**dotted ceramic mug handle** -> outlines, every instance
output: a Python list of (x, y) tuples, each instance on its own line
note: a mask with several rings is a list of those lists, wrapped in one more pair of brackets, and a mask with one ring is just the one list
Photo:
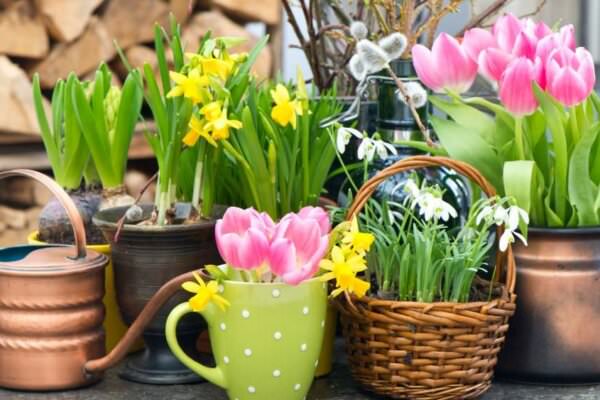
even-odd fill
[[(175, 307), (170, 313), (167, 319), (165, 331), (168, 345), (175, 356), (186, 366), (194, 372), (212, 383), (222, 388), (227, 389), (226, 380), (222, 370), (218, 366), (213, 368), (207, 367), (197, 362), (187, 355), (182, 349), (177, 340), (176, 329), (180, 319), (189, 313), (195, 312), (190, 307), (187, 301)], [(207, 321), (210, 325), (210, 321), (207, 317)]]

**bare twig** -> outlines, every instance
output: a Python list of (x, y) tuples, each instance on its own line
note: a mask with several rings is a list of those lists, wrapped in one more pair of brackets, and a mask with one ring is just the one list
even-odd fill
[[(141, 199), (141, 198), (150, 186), (152, 182), (156, 181), (158, 177), (158, 173), (155, 173), (144, 185), (138, 194), (133, 204), (133, 205), (137, 205)], [(118, 242), (121, 232), (126, 220), (126, 212), (119, 220), (117, 223), (117, 228), (113, 239), (114, 243)]]
[(544, 6), (546, 5), (547, 1), (548, 0), (540, 0), (538, 3), (538, 4), (534, 10), (528, 13), (522, 15), (518, 18), (524, 18), (528, 17), (535, 16), (540, 13)]
[(474, 16), (455, 36), (459, 37), (464, 35), (465, 31), (482, 25), (487, 19), (496, 14), (510, 3), (513, 0), (497, 0), (480, 13)]

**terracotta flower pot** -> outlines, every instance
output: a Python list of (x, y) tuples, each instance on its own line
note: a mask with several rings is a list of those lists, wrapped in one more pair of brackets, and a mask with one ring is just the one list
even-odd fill
[(517, 266), (517, 310), (512, 320), (505, 347), (499, 357), (498, 373), (518, 380), (558, 382), (600, 382), (600, 341), (597, 336), (600, 331), (600, 227), (580, 229), (529, 229), (529, 246), (516, 245), (514, 250)]
[[(124, 225), (118, 241), (114, 242), (117, 223), (128, 207), (117, 207), (100, 211), (94, 218), (94, 222), (101, 230), (111, 244), (114, 269), (117, 300), (125, 323), (130, 324), (134, 321), (153, 294), (165, 283), (177, 275), (200, 268), (206, 264), (221, 263), (214, 240), (214, 221), (204, 221), (190, 225), (150, 226)], [(178, 361), (170, 352), (164, 334), (164, 324), (169, 311), (185, 298), (182, 292), (171, 299), (160, 310), (145, 330), (143, 336), (146, 348), (143, 353), (131, 357), (121, 375), (125, 379), (143, 383), (160, 384), (171, 384), (186, 383), (198, 381), (199, 377)], [(197, 358), (196, 342), (199, 334), (205, 327), (203, 320), (197, 316), (193, 315), (181, 323), (177, 336), (185, 348)], [(142, 206), (147, 216), (152, 211), (153, 205)]]

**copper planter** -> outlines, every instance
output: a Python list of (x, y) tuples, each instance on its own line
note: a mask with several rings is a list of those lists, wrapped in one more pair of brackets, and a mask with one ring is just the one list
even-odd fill
[[(221, 262), (214, 239), (214, 221), (203, 221), (197, 224), (165, 226), (147, 226), (125, 225), (120, 234), (118, 241), (114, 242), (116, 224), (128, 207), (119, 207), (101, 211), (95, 216), (94, 220), (111, 244), (114, 269), (117, 300), (124, 321), (128, 324), (135, 320), (148, 301), (160, 287), (175, 276), (200, 268), (206, 264), (217, 264)], [(174, 384), (194, 382), (201, 379), (177, 360), (168, 348), (164, 332), (166, 319), (171, 309), (188, 297), (183, 293), (172, 297), (158, 312), (144, 331), (143, 335), (146, 348), (142, 353), (130, 357), (126, 367), (121, 374), (122, 378), (136, 382), (156, 384)], [(198, 315), (190, 315), (179, 324), (178, 337), (186, 352), (196, 357), (200, 357), (196, 349), (197, 334), (206, 329), (203, 319)], [(143, 205), (144, 212), (148, 214), (152, 211), (153, 205)]]
[(514, 248), (517, 265), (517, 310), (512, 320), (505, 347), (499, 358), (498, 374), (525, 381), (544, 381), (556, 383), (600, 382), (600, 341), (598, 336), (600, 332), (600, 228), (576, 229), (529, 229), (529, 247), (519, 245)]

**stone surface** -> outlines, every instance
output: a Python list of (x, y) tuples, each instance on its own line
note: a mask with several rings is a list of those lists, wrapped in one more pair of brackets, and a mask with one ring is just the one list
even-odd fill
[[(18, 132), (34, 134), (38, 133), (38, 125), (33, 102), (32, 85), (26, 73), (18, 66), (12, 62), (8, 57), (0, 55), (0, 111), (0, 130), (12, 132)], [(48, 101), (44, 99), (43, 103), (46, 110), (46, 114), (50, 116), (50, 105)]]
[(43, 58), (48, 53), (49, 47), (49, 39), (42, 20), (28, 0), (20, 0), (12, 3), (13, 4), (0, 14), (0, 54), (4, 54), (21, 57), (35, 59)]
[(238, 18), (246, 20), (256, 20), (271, 25), (278, 24), (281, 18), (281, 6), (279, 0), (255, 0), (251, 1), (229, 0), (212, 0), (213, 4), (222, 9), (227, 13)]
[(72, 71), (79, 76), (81, 76), (95, 69), (100, 62), (110, 60), (116, 52), (109, 33), (100, 20), (95, 17), (92, 17), (84, 33), (76, 40), (69, 43), (62, 43), (55, 46), (48, 57), (28, 71), (32, 74), (37, 71), (40, 75), (40, 83), (43, 88), (52, 88), (57, 80), (66, 78), (68, 74)]
[[(213, 37), (227, 36), (240, 37), (248, 40), (241, 45), (234, 47), (229, 51), (234, 52), (248, 52), (256, 45), (257, 39), (244, 28), (232, 21), (219, 11), (215, 10), (196, 14), (190, 21), (184, 30), (182, 36), (182, 40), (185, 50), (189, 52), (195, 52), (202, 37), (210, 30)], [(252, 70), (261, 78), (270, 77), (272, 61), (272, 52), (270, 47), (266, 46), (258, 57)]]
[(191, 10), (193, 10), (196, 4), (196, 0), (169, 0), (169, 6), (171, 11), (174, 15), (176, 19), (179, 23), (183, 25), (191, 15)]
[[(57, 392), (45, 394), (38, 394), (10, 391), (0, 389), (0, 399), (8, 400), (125, 400), (228, 400), (225, 392), (212, 384), (204, 383), (193, 385), (161, 386), (136, 384), (122, 380), (117, 376), (120, 368), (116, 367), (108, 372), (103, 381), (96, 385), (83, 389), (64, 392)], [(482, 396), (480, 400), (595, 400), (600, 399), (600, 385), (592, 386), (542, 386), (522, 385), (499, 382), (494, 384), (489, 392)], [(382, 398), (361, 391), (351, 378), (347, 366), (341, 361), (334, 366), (334, 372), (329, 376), (315, 380), (306, 400), (378, 400)]]
[(93, 12), (100, 4), (104, 0), (35, 0), (36, 7), (41, 15), (48, 30), (51, 36), (55, 39), (62, 42), (68, 42), (78, 37), (84, 30)]

